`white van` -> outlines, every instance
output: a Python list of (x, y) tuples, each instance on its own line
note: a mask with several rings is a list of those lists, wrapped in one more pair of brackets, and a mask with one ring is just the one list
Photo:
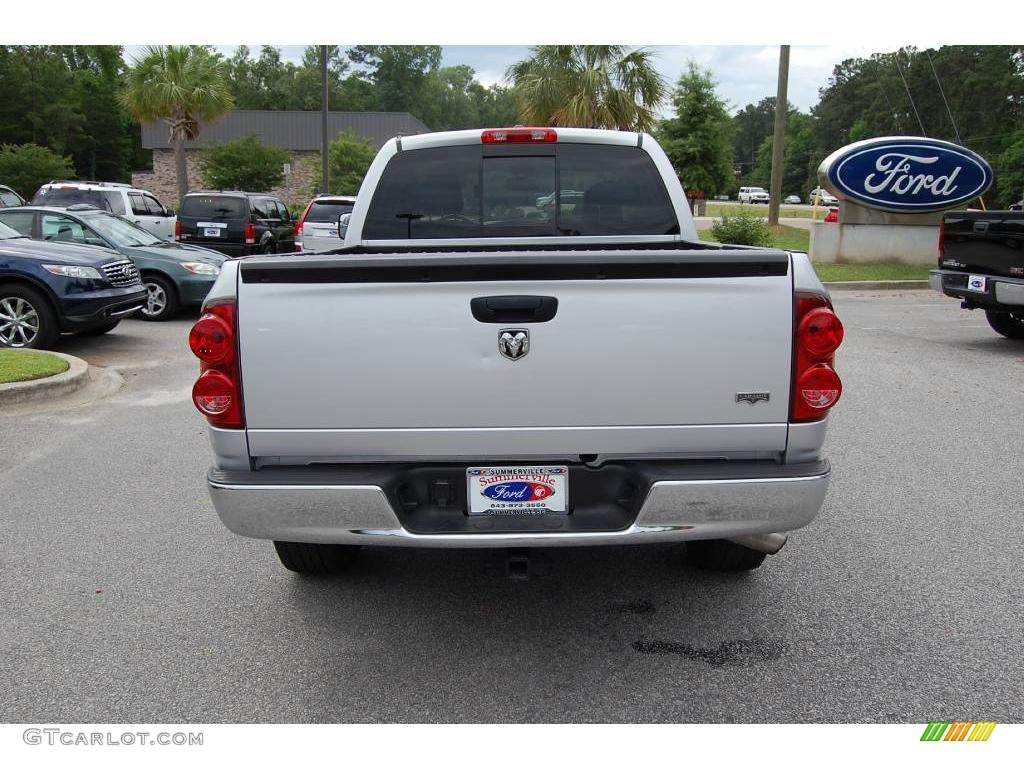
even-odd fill
[(738, 199), (741, 204), (746, 203), (759, 203), (768, 204), (770, 199), (769, 193), (764, 188), (748, 186), (749, 187), (741, 187), (738, 195)]
[(41, 186), (32, 199), (31, 204), (64, 208), (74, 205), (87, 204), (122, 217), (136, 224), (162, 239), (174, 240), (176, 217), (173, 211), (169, 210), (150, 192), (120, 183), (70, 180), (66, 181), (55, 180)]

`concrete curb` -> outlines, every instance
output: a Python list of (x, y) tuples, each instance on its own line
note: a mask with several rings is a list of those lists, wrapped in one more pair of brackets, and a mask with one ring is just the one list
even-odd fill
[(0, 384), (0, 406), (19, 404), (40, 400), (62, 397), (78, 390), (89, 382), (88, 372), (89, 366), (84, 360), (70, 355), (46, 350), (40, 350), (65, 360), (69, 365), (68, 371), (52, 376), (28, 381)]
[(852, 281), (824, 282), (825, 287), (830, 291), (882, 290), (920, 290), (929, 289), (929, 280), (893, 280), (891, 281)]

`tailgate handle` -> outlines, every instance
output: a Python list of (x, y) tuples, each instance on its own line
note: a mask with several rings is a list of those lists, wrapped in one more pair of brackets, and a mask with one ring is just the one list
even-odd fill
[(516, 323), (545, 322), (551, 320), (557, 312), (558, 302), (557, 298), (548, 296), (512, 296), (501, 296), (479, 297), (471, 300), (471, 311), (476, 320), (486, 323)]

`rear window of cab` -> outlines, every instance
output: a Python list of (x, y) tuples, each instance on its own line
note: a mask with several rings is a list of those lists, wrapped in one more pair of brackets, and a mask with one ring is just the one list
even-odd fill
[(397, 153), (387, 165), (373, 195), (363, 228), (364, 240), (505, 237), (632, 235), (672, 235), (680, 230), (667, 190), (651, 157), (639, 147), (566, 143), (546, 146), (543, 151), (531, 153), (531, 148), (503, 147), (503, 153), (489, 152), (479, 144), (409, 150)]

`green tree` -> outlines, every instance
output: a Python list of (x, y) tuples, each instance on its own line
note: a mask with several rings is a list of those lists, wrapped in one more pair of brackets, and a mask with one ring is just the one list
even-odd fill
[(655, 114), (666, 93), (665, 83), (653, 65), (650, 52), (641, 49), (632, 51), (621, 45), (557, 45), (532, 47), (530, 57), (510, 66), (505, 77), (513, 83), (519, 102), (521, 120), (527, 124), (617, 129), (635, 131), (650, 131), (655, 123)]
[(70, 156), (79, 177), (111, 181), (127, 181), (130, 177), (134, 124), (115, 98), (121, 87), (123, 65), (120, 46), (77, 45), (73, 46), (0, 46), (0, 80), (3, 97), (0, 101), (0, 142), (19, 144), (34, 143)]
[(707, 197), (734, 186), (734, 176), (731, 123), (725, 102), (717, 95), (715, 83), (709, 71), (699, 69), (695, 62), (690, 61), (686, 72), (682, 74), (672, 95), (675, 117), (661, 121), (658, 126), (657, 135), (661, 144), (687, 189), (702, 190)]
[(756, 104), (748, 104), (732, 118), (733, 128), (732, 132), (733, 136), (734, 160), (743, 175), (745, 184), (767, 186), (767, 182), (754, 181), (752, 174), (758, 166), (759, 151), (765, 140), (773, 135), (776, 97), (765, 97)]
[(431, 109), (428, 82), (432, 73), (440, 68), (442, 46), (363, 45), (350, 48), (347, 53), (350, 60), (363, 68), (365, 79), (372, 83), (376, 99), (375, 109), (386, 111), (407, 111), (426, 122)]
[[(809, 115), (793, 110), (788, 114), (784, 148), (784, 162), (782, 184), (783, 195), (798, 194), (803, 198), (809, 189), (817, 186), (816, 170), (820, 160), (815, 153), (813, 144), (812, 121)], [(757, 163), (753, 172), (747, 177), (750, 184), (767, 188), (770, 183), (773, 141), (773, 136), (769, 135), (762, 143), (757, 155)]]
[(26, 199), (30, 199), (41, 185), (55, 179), (74, 178), (74, 172), (70, 158), (59, 155), (46, 148), (32, 144), (0, 145), (0, 178)]
[(365, 174), (377, 153), (377, 149), (372, 142), (349, 132), (342, 132), (329, 146), (329, 159), (330, 191), (335, 194), (350, 195), (357, 194)]
[(1005, 207), (1024, 198), (1024, 132), (1020, 132), (1017, 140), (1004, 151), (993, 164), (995, 177), (995, 184), (993, 190), (985, 197), (991, 206)]
[(283, 165), (289, 161), (289, 154), (286, 149), (261, 142), (257, 137), (250, 135), (233, 141), (209, 146), (202, 150), (199, 161), (200, 172), (205, 185), (215, 189), (269, 190), (280, 185), (284, 178)]
[(150, 46), (142, 56), (133, 60), (125, 88), (120, 97), (121, 104), (140, 122), (162, 121), (169, 126), (169, 140), (174, 149), (179, 201), (188, 191), (187, 171), (184, 144), (186, 140), (195, 140), (201, 133), (202, 123), (215, 120), (231, 110), (234, 102), (227, 84), (225, 67), (220, 57), (201, 46), (168, 46), (159, 47)]

